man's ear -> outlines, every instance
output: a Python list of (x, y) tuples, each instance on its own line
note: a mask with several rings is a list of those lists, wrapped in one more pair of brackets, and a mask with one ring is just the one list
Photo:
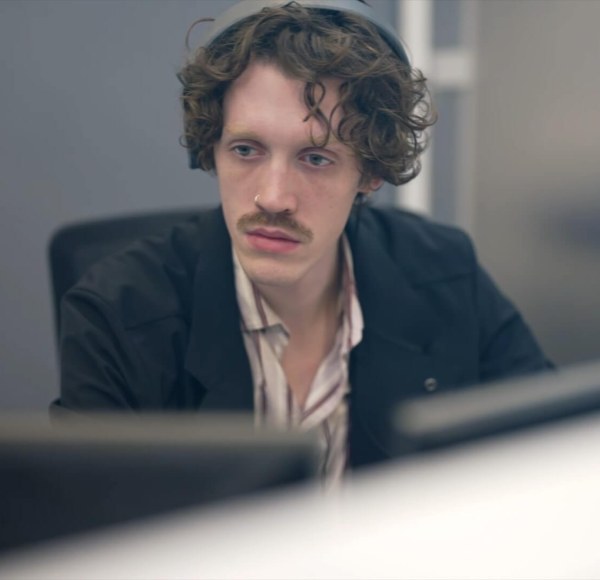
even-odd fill
[(367, 196), (369, 196), (374, 192), (378, 190), (383, 184), (384, 180), (382, 178), (378, 178), (372, 177), (374, 178), (362, 178), (360, 185), (360, 192)]

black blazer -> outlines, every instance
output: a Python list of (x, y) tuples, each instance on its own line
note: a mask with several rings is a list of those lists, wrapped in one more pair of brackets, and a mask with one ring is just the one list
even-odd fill
[[(240, 329), (240, 317), (235, 290), (230, 241), (220, 208), (201, 212), (196, 218), (177, 227), (166, 237), (145, 239), (95, 265), (62, 300), (61, 397), (54, 405), (76, 410), (125, 409), (140, 411), (173, 410), (252, 410), (253, 388), (250, 369)], [(436, 224), (400, 210), (365, 207), (351, 216), (346, 231), (352, 248), (358, 293), (365, 324), (362, 342), (352, 351), (350, 362), (350, 460), (353, 467), (382, 460), (391, 456), (388, 433), (390, 412), (400, 399), (545, 368), (549, 365), (522, 318), (478, 264), (469, 238), (457, 229)]]

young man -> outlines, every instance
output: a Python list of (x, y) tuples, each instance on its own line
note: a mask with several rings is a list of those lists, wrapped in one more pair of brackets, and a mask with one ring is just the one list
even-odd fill
[(418, 173), (424, 130), (432, 123), (424, 77), (411, 68), (400, 41), (358, 0), (244, 1), (216, 22), (208, 39), (182, 71), (185, 136), (192, 166), (215, 172), (223, 206), (200, 213), (195, 220), (174, 229), (167, 238), (143, 241), (95, 266), (64, 299), (63, 310), (61, 406), (73, 409), (190, 410), (253, 410), (259, 423), (320, 431), (323, 445), (323, 470), (327, 477), (337, 481), (347, 468), (389, 458), (386, 437), (388, 413), (401, 398), (546, 368), (548, 364), (522, 319), (478, 265), (471, 244), (463, 233), (394, 209), (384, 210), (360, 206), (385, 181), (402, 185)]

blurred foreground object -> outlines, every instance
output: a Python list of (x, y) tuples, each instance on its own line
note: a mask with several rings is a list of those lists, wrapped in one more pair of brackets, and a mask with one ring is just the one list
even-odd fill
[[(600, 423), (597, 405), (590, 405), (587, 412), (513, 431), (412, 456), (357, 475), (339, 496), (320, 496), (301, 490), (199, 510), (125, 527), (17, 554), (0, 561), (0, 577), (22, 579), (211, 578), (280, 579), (293, 578), (445, 578), (478, 578), (497, 579), (520, 578), (568, 579), (600, 577), (600, 553), (597, 546), (600, 533)], [(553, 381), (563, 381), (565, 395), (570, 389), (577, 400), (584, 390), (599, 392), (600, 386), (600, 364), (570, 369), (536, 378), (549, 383), (549, 399), (557, 401)], [(534, 406), (544, 405), (543, 388)], [(596, 389), (586, 382), (596, 376)]]
[(310, 436), (264, 429), (254, 430), (252, 418), (244, 415), (175, 415), (147, 416), (98, 414), (83, 416), (67, 416), (51, 424), (46, 417), (7, 416), (0, 418), (0, 549), (10, 549), (36, 542), (184, 508), (216, 502), (276, 488), (311, 478), (317, 471), (317, 452)]
[(433, 398), (408, 400), (400, 404), (394, 417), (395, 429), (394, 446), (397, 454), (422, 452), (533, 427), (552, 421), (563, 420), (581, 415), (600, 411), (600, 363), (592, 362), (573, 366), (558, 370), (538, 373), (525, 377), (473, 386), (449, 393), (439, 393)]

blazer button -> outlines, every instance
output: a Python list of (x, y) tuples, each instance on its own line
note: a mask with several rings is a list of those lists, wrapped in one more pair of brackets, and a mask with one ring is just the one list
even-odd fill
[(428, 392), (432, 392), (436, 390), (438, 386), (438, 382), (435, 378), (431, 377), (427, 378), (424, 382), (424, 387)]

